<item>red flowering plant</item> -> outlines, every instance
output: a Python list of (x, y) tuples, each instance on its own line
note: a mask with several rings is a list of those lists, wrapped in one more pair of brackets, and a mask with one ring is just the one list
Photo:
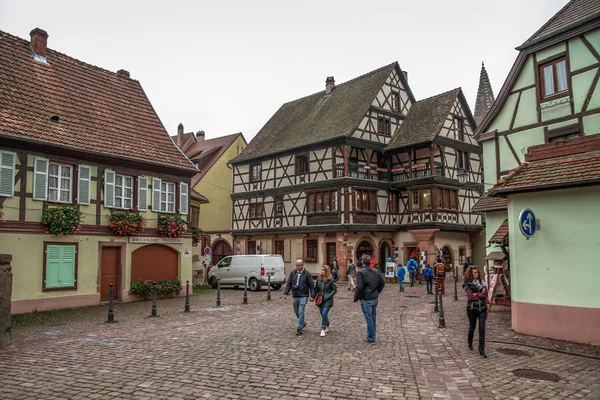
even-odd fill
[(159, 217), (158, 222), (158, 228), (157, 228), (159, 236), (164, 237), (176, 238), (180, 236), (187, 231), (187, 224), (180, 214), (170, 214)]
[(82, 230), (81, 223), (83, 216), (78, 205), (64, 204), (62, 205), (45, 209), (42, 214), (42, 223), (46, 225), (46, 229), (45, 233), (60, 237), (79, 233)]
[(118, 211), (113, 211), (109, 218), (109, 226), (114, 234), (118, 236), (136, 236), (142, 232), (143, 232), (147, 224), (147, 218), (142, 215), (138, 210), (120, 210)]
[(192, 243), (193, 245), (197, 245), (200, 243), (203, 232), (200, 228), (191, 228), (192, 238)]

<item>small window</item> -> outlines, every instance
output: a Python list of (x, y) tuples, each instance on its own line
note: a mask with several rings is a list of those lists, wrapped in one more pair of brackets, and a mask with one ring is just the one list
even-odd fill
[(463, 141), (464, 137), (463, 122), (461, 118), (455, 117), (453, 119), (453, 123), (454, 139), (459, 141)]
[(453, 210), (458, 210), (458, 195), (457, 191), (451, 190), (450, 193), (450, 209)]
[(198, 228), (199, 226), (200, 212), (200, 208), (196, 206), (190, 206), (190, 227), (193, 228)]
[(306, 258), (305, 256), (306, 261), (311, 262), (317, 262), (318, 260), (318, 240), (314, 239), (310, 239), (306, 241)]
[(397, 93), (392, 93), (392, 110), (397, 111), (399, 111), (399, 94)]
[(275, 216), (278, 217), (284, 216), (283, 215), (283, 198), (279, 196), (274, 198), (275, 202), (274, 204), (275, 210)]
[(50, 163), (48, 173), (48, 201), (52, 202), (67, 203), (72, 203), (72, 179), (73, 167), (71, 166), (53, 163)]
[(448, 209), (450, 208), (450, 190), (448, 189), (443, 189), (443, 200), (442, 205), (443, 203), (443, 208)]
[(263, 207), (262, 203), (252, 203), (254, 204), (250, 204), (249, 213), (250, 220), (251, 219), (261, 219), (263, 215)]
[(393, 214), (395, 214), (399, 213), (399, 202), (398, 193), (392, 192), (394, 193), (389, 193), (388, 199), (389, 203), (389, 212)]
[(464, 159), (465, 161), (464, 153), (461, 151), (457, 150), (456, 153), (457, 163), (457, 167), (460, 169), (464, 169)]
[(411, 208), (412, 210), (416, 210), (420, 209), (420, 194), (419, 190), (415, 190), (411, 192)]
[(562, 57), (549, 63), (544, 64), (539, 67), (540, 73), (541, 89), (542, 99), (544, 99), (568, 91), (568, 86), (566, 62), (566, 58)]
[(432, 200), (431, 191), (430, 189), (426, 189), (421, 191), (421, 205), (422, 209), (431, 209), (432, 207)]
[(296, 156), (296, 173), (299, 175), (305, 174), (309, 172), (309, 163), (308, 156)]
[(324, 192), (323, 195), (323, 211), (328, 212), (329, 212), (331, 207), (330, 196), (330, 192)]
[(315, 211), (315, 202), (314, 204), (315, 195), (314, 193), (310, 193), (309, 195), (308, 193), (308, 202), (307, 209), (309, 213), (311, 213)]
[(323, 210), (323, 193), (321, 192), (315, 194), (316, 198), (316, 211), (318, 212), (322, 212)]
[(256, 241), (247, 241), (247, 254), (256, 254)]
[(44, 249), (45, 253), (44, 258), (44, 268), (43, 291), (76, 289), (77, 265), (77, 256), (78, 244), (52, 244), (44, 243)]
[(115, 178), (115, 208), (131, 209), (133, 206), (133, 178), (130, 176), (125, 176), (117, 174)]
[(261, 180), (261, 165), (259, 164), (251, 166), (250, 181), (253, 182), (257, 182)]
[(284, 241), (282, 240), (275, 240), (274, 243), (274, 253), (282, 256), (283, 258), (284, 256)]
[(388, 119), (381, 117), (379, 118), (378, 119), (378, 133), (381, 134), (390, 136), (390, 123), (389, 119)]
[(376, 191), (362, 190), (359, 189), (355, 191), (355, 211), (372, 212), (376, 212), (377, 210), (376, 195)]
[(466, 152), (464, 152), (464, 163), (463, 167), (466, 171), (470, 171), (471, 169), (470, 157), (470, 153)]
[(175, 183), (161, 181), (161, 190), (160, 194), (161, 198), (160, 205), (160, 212), (175, 213)]

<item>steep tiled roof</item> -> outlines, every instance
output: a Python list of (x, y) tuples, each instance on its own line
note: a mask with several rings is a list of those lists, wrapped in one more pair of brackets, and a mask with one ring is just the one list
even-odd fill
[(570, 29), (580, 24), (596, 18), (600, 16), (600, 0), (571, 0), (522, 45), (518, 49), (523, 48), (546, 39), (554, 35)]
[(507, 203), (508, 203), (506, 198), (498, 197), (491, 197), (487, 196), (480, 197), (476, 204), (472, 207), (471, 211), (479, 213), (486, 212), (496, 211), (507, 210)]
[(404, 122), (398, 127), (386, 149), (393, 149), (432, 141), (441, 130), (448, 114), (450, 113), (453, 105), (461, 89), (457, 88), (447, 92), (413, 103)]
[(506, 240), (509, 233), (509, 229), (508, 220), (507, 218), (494, 234), (489, 241), (489, 243), (503, 244)]
[(202, 203), (209, 203), (209, 199), (204, 196), (197, 191), (193, 189), (191, 189), (190, 196), (192, 199), (200, 201)]
[[(399, 68), (396, 62), (339, 85), (328, 95), (323, 91), (286, 103), (276, 112), (239, 156), (232, 160), (233, 163), (241, 162), (267, 155), (285, 151), (315, 143), (349, 135), (357, 126), (366, 113), (378, 92), (394, 68)], [(412, 94), (408, 88), (412, 100)]]
[[(48, 65), (35, 61), (28, 41), (0, 31), (0, 136), (8, 136), (24, 140), (57, 145), (67, 148), (111, 155), (126, 159), (166, 165), (193, 171), (194, 167), (173, 143), (138, 81), (82, 62), (50, 49), (46, 52)], [(50, 116), (58, 116), (58, 122), (51, 121)]]
[(512, 172), (503, 180), (495, 186), (490, 195), (512, 192), (517, 192), (534, 191), (554, 188), (558, 189), (573, 186), (579, 186), (589, 184), (600, 184), (600, 152), (591, 153), (533, 162), (528, 164), (523, 164)]

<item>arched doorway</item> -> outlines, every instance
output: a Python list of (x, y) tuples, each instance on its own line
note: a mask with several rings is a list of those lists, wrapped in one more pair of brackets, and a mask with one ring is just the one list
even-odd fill
[(227, 256), (234, 254), (231, 247), (225, 240), (220, 240), (214, 244), (212, 250), (212, 264), (215, 265), (222, 259)]
[(382, 242), (379, 249), (379, 253), (380, 267), (381, 271), (385, 273), (385, 266), (387, 258), (392, 258), (390, 246), (386, 241)]
[(168, 246), (157, 244), (152, 244), (141, 247), (132, 253), (131, 268), (131, 282), (150, 280), (150, 281), (167, 280), (172, 280), (178, 277), (178, 263), (179, 253), (175, 250)]
[(374, 257), (374, 252), (373, 245), (368, 241), (364, 240), (360, 242), (359, 242), (356, 249), (355, 258), (357, 261), (362, 255), (366, 254), (371, 255), (369, 256)]
[(445, 266), (449, 266), (453, 264), (453, 260), (452, 253), (451, 249), (447, 246), (442, 247), (442, 253), (441, 257), (443, 262)]

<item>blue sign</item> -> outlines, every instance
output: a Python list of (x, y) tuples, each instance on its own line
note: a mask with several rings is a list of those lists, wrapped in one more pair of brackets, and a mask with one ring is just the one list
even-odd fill
[(204, 254), (206, 255), (210, 255), (211, 253), (211, 248), (207, 246), (204, 249)]
[(520, 229), (522, 233), (526, 238), (530, 238), (535, 234), (536, 230), (536, 219), (534, 214), (532, 210), (526, 208), (521, 211), (519, 218), (519, 223)]

